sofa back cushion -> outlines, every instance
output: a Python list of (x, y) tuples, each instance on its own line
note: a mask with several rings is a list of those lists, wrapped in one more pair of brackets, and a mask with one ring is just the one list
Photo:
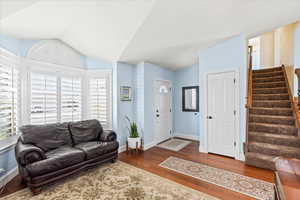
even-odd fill
[(54, 123), (56, 124), (36, 125), (26, 125), (20, 128), (20, 130), (22, 134), (20, 138), (24, 144), (31, 144), (36, 146), (40, 148), (46, 152), (64, 145), (72, 145), (72, 141), (71, 136), (69, 130), (68, 123)]
[(85, 120), (87, 121), (72, 122), (69, 124), (70, 130), (72, 137), (73, 141), (75, 145), (84, 142), (95, 141), (99, 141), (100, 135), (103, 131), (102, 127), (98, 120)]

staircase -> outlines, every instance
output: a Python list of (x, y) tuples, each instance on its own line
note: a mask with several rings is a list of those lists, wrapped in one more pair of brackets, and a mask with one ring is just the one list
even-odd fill
[(300, 159), (300, 140), (298, 137), (298, 132), (292, 107), (292, 102), (289, 95), (287, 82), (283, 67), (277, 67), (275, 68), (256, 70), (252, 70), (252, 98), (252, 105), (248, 112), (248, 139), (246, 149), (246, 164), (262, 168), (274, 170), (275, 168), (274, 161), (276, 157), (280, 156), (296, 158)]

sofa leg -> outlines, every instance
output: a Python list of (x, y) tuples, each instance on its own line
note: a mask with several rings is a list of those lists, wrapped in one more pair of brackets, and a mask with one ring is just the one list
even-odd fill
[(115, 163), (117, 160), (117, 158), (114, 158), (110, 161), (113, 163)]
[(21, 178), (21, 184), (27, 186), (27, 183), (25, 179), (23, 178)]
[(37, 195), (41, 193), (42, 189), (43, 188), (39, 187), (37, 188), (30, 188), (30, 189), (33, 194), (33, 195)]

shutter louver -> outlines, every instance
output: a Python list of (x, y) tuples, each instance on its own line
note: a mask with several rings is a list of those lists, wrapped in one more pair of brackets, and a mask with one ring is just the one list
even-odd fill
[(89, 109), (89, 118), (92, 119), (96, 119), (100, 121), (103, 127), (108, 128), (110, 127), (110, 119), (109, 115), (110, 113), (108, 101), (109, 95), (109, 90), (107, 80), (106, 78), (91, 78), (89, 81), (89, 105), (88, 103)]
[(5, 138), (9, 136), (15, 135), (17, 133), (18, 123), (19, 98), (19, 87), (20, 89), (19, 80), (19, 74), (18, 70), (13, 67), (9, 64), (9, 60), (5, 60), (1, 58), (0, 65), (0, 140)]
[(31, 124), (42, 124), (55, 123), (58, 121), (57, 118), (57, 77), (55, 76), (47, 75), (36, 73), (31, 73), (31, 117), (30, 115)]
[(81, 80), (80, 78), (62, 78), (61, 81), (61, 122), (77, 121), (81, 120), (82, 107)]

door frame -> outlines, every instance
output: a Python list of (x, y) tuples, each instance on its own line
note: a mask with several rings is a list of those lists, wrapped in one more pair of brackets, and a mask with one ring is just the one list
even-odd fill
[(152, 112), (153, 111), (154, 133), (154, 141), (155, 145), (164, 141), (157, 141), (156, 138), (155, 125), (156, 127), (155, 122), (156, 119), (155, 114), (156, 101), (155, 97), (156, 99), (155, 88), (157, 81), (159, 81), (168, 82), (170, 85), (171, 90), (171, 94), (169, 95), (171, 95), (170, 102), (171, 113), (170, 117), (172, 118), (170, 119), (171, 125), (171, 134), (170, 138), (174, 137), (173, 136), (173, 87), (172, 82), (171, 80), (161, 79), (155, 79), (153, 83), (153, 108)]
[(233, 72), (235, 77), (235, 105), (234, 105), (236, 113), (234, 122), (235, 124), (235, 128), (234, 139), (236, 144), (234, 148), (234, 158), (240, 161), (240, 111), (239, 88), (239, 74), (237, 70), (238, 69), (227, 69), (229, 70), (212, 71), (204, 73), (203, 89), (205, 95), (203, 104), (204, 106), (204, 113), (202, 116), (202, 120), (204, 121), (203, 126), (204, 131), (203, 136), (200, 141), (199, 151), (201, 152), (208, 153), (208, 118), (207, 120), (208, 112), (208, 103), (207, 105), (208, 99), (208, 77), (209, 75), (218, 74), (222, 73)]

